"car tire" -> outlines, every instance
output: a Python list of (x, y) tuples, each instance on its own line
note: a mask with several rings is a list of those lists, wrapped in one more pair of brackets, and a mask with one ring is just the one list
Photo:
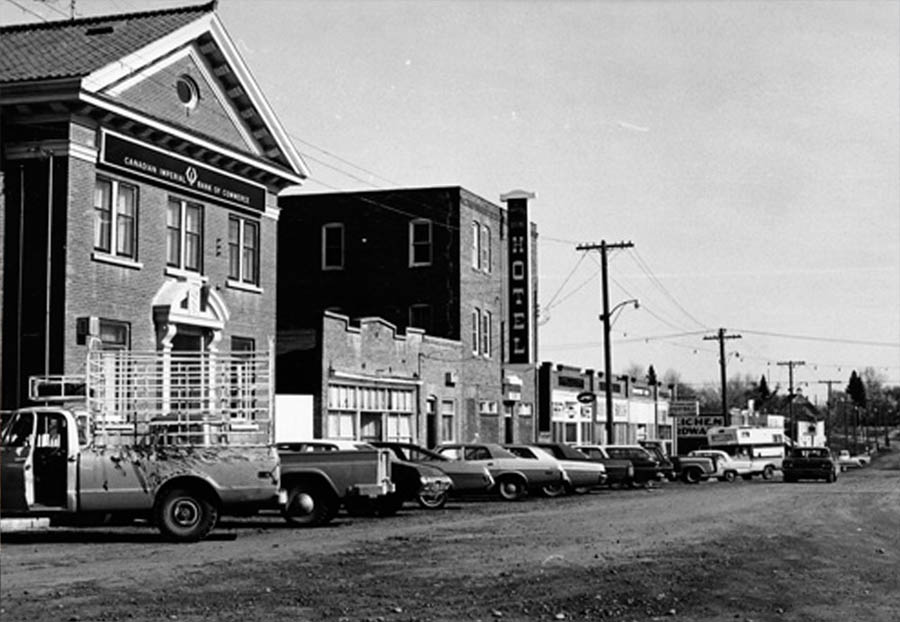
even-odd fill
[(562, 496), (566, 494), (566, 485), (562, 482), (553, 482), (555, 483), (544, 484), (541, 488), (541, 493), (546, 497), (553, 498)]
[(417, 495), (417, 501), (420, 507), (431, 510), (443, 508), (446, 504), (449, 494), (446, 490), (436, 494), (421, 494)]
[(737, 472), (729, 470), (723, 474), (722, 481), (729, 482), (734, 482), (737, 477)]
[(288, 494), (288, 502), (282, 510), (282, 515), (289, 524), (300, 527), (313, 527), (327, 524), (336, 516), (338, 504), (335, 498), (319, 487), (300, 484), (291, 488)]
[(156, 505), (154, 514), (157, 526), (161, 533), (169, 539), (178, 542), (196, 542), (207, 536), (214, 527), (218, 519), (218, 512), (216, 506), (200, 493), (184, 488), (172, 488), (163, 495)]
[(829, 483), (835, 483), (837, 479), (837, 475), (832, 470), (826, 477), (826, 482)]
[(771, 480), (774, 476), (775, 471), (773, 465), (766, 465), (763, 470), (762, 475), (763, 480)]
[(507, 501), (513, 501), (518, 500), (524, 497), (526, 493), (526, 487), (523, 481), (519, 478), (512, 476), (502, 476), (497, 483), (497, 490), (500, 497)]
[(682, 474), (682, 481), (687, 484), (699, 484), (702, 478), (702, 473), (699, 469), (695, 468), (687, 468)]

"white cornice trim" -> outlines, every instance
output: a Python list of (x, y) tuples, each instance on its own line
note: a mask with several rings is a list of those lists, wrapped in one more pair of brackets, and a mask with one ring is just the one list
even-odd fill
[(276, 142), (298, 174), (305, 178), (309, 176), (310, 172), (286, 131), (281, 124), (236, 48), (221, 22), (216, 15), (211, 14), (210, 32), (244, 87), (249, 97), (259, 112), (270, 131), (272, 132)]
[(26, 143), (17, 143), (5, 147), (4, 154), (7, 159), (16, 160), (39, 158), (45, 158), (47, 152), (51, 152), (54, 156), (67, 156), (94, 164), (98, 161), (98, 149), (65, 140), (51, 140), (49, 141), (30, 141)]
[(96, 93), (139, 72), (144, 68), (151, 65), (171, 51), (189, 43), (202, 35), (209, 30), (212, 17), (211, 13), (200, 16), (194, 21), (151, 43), (144, 47), (93, 72), (82, 80), (82, 89)]
[(239, 161), (258, 168), (295, 184), (302, 184), (304, 178), (272, 165), (268, 162), (255, 159), (232, 149), (206, 140), (199, 136), (161, 122), (110, 100), (101, 96), (90, 93), (82, 92), (79, 97), (81, 101), (159, 130)]

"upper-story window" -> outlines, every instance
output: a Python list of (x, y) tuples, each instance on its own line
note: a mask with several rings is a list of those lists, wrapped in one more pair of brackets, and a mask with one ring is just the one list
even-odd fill
[(198, 272), (202, 272), (203, 238), (203, 206), (174, 198), (170, 198), (167, 209), (167, 265), (175, 268)]
[(481, 319), (482, 317), (480, 308), (474, 307), (472, 313), (472, 320), (471, 324), (472, 336), (472, 352), (475, 356), (479, 354), (481, 345), (480, 341), (481, 339)]
[(129, 259), (136, 259), (137, 251), (137, 215), (138, 193), (136, 186), (98, 176), (95, 184), (94, 203), (94, 249), (103, 253)]
[(481, 257), (480, 244), (481, 240), (480, 229), (480, 224), (476, 221), (472, 223), (472, 268), (476, 269), (480, 269), (481, 265)]
[(492, 263), (491, 232), (490, 227), (482, 224), (477, 221), (473, 221), (472, 226), (472, 268), (489, 273), (492, 271)]
[(431, 265), (432, 261), (432, 221), (425, 219), (418, 219), (410, 222), (409, 227), (409, 266), (422, 266)]
[(229, 216), (229, 278), (246, 284), (259, 285), (259, 222), (235, 216)]
[(488, 358), (491, 358), (492, 340), (492, 314), (490, 311), (484, 310), (481, 317), (482, 322), (481, 333), (481, 351), (482, 355)]
[(322, 226), (322, 270), (339, 270), (344, 268), (344, 228), (343, 224), (337, 223), (329, 223)]
[(482, 225), (481, 228), (481, 269), (489, 274), (492, 270), (491, 265), (492, 264), (491, 247), (491, 231), (488, 226)]

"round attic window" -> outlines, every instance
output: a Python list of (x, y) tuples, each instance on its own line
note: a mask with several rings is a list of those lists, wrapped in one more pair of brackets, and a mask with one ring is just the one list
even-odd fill
[(199, 89), (194, 79), (187, 75), (180, 75), (176, 82), (176, 89), (177, 95), (181, 103), (190, 110), (195, 108), (199, 100)]

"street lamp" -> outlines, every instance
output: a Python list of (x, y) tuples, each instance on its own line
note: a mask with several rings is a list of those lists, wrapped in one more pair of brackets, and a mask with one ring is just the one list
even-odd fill
[(603, 321), (604, 339), (604, 385), (606, 412), (606, 439), (608, 444), (613, 441), (613, 405), (611, 385), (612, 374), (611, 371), (611, 353), (610, 332), (612, 321), (612, 316), (626, 306), (632, 303), (635, 309), (639, 308), (639, 301), (636, 299), (631, 299), (618, 303), (610, 311), (608, 308), (608, 295), (605, 287), (603, 299), (604, 311), (598, 318)]

